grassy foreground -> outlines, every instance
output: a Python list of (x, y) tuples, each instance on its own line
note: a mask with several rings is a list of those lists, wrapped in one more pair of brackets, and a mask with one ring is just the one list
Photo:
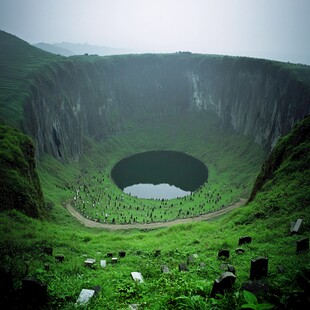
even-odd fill
[[(210, 164), (211, 159), (214, 165), (208, 165), (210, 172), (209, 184), (223, 185), (237, 176), (240, 168), (224, 169), (234, 157), (241, 158), (237, 150), (246, 151), (244, 144), (236, 144), (237, 137), (227, 137), (225, 150), (216, 141), (208, 140), (205, 130), (197, 132), (197, 140), (185, 139), (179, 130), (180, 140), (170, 129), (171, 138), (161, 139), (145, 131), (137, 131), (134, 136), (141, 139), (130, 140), (131, 132), (122, 137), (114, 136), (102, 146), (89, 143), (89, 150), (94, 156), (90, 159), (86, 156), (79, 164), (61, 165), (50, 158), (45, 158), (40, 164), (40, 176), (47, 200), (53, 207), (49, 220), (41, 221), (29, 218), (14, 210), (2, 212), (0, 220), (1, 234), (1, 267), (13, 273), (14, 289), (20, 288), (22, 278), (27, 275), (35, 277), (48, 285), (49, 300), (46, 308), (59, 309), (74, 309), (76, 300), (82, 288), (90, 288), (99, 285), (102, 289), (85, 308), (90, 309), (128, 309), (128, 304), (140, 304), (139, 309), (237, 309), (246, 303), (242, 285), (249, 280), (250, 260), (261, 256), (269, 258), (268, 277), (256, 284), (258, 304), (270, 304), (279, 309), (298, 309), (309, 302), (307, 293), (310, 287), (310, 276), (309, 253), (296, 254), (296, 241), (305, 236), (309, 236), (309, 156), (306, 151), (310, 147), (308, 134), (291, 149), (287, 145), (298, 135), (298, 131), (283, 139), (271, 155), (269, 161), (277, 159), (277, 152), (282, 148), (289, 150), (270, 178), (263, 183), (253, 202), (215, 221), (183, 225), (150, 231), (126, 231), (112, 232), (85, 228), (72, 219), (60, 203), (73, 196), (70, 184), (78, 177), (82, 169), (88, 167), (87, 175), (97, 170), (100, 160), (103, 169), (108, 172), (116, 161), (125, 155), (162, 145), (166, 148), (184, 151)], [(217, 298), (210, 297), (213, 282), (223, 271), (223, 262), (235, 266), (237, 279), (233, 291)], [(298, 218), (305, 219), (301, 236), (289, 234), (290, 223)], [(235, 254), (239, 237), (249, 234), (253, 239), (251, 244), (243, 246), (244, 254)], [(189, 272), (179, 272), (178, 265), (187, 261), (190, 254), (198, 254), (198, 258), (188, 264)], [(144, 283), (135, 283), (130, 276), (131, 271), (142, 272)], [(223, 260), (216, 258), (220, 249), (230, 249), (230, 258)], [(126, 251), (126, 256), (113, 265), (107, 253), (119, 258), (118, 251)], [(245, 170), (236, 182), (246, 184), (253, 183)], [(86, 258), (96, 258), (94, 269), (83, 266)], [(215, 145), (210, 155), (204, 145), (199, 138)], [(5, 300), (18, 309), (20, 301), (16, 292), (14, 300)], [(58, 263), (54, 257), (57, 253), (65, 256), (63, 263)], [(119, 195), (119, 190), (108, 180), (111, 192)], [(161, 273), (161, 265), (168, 265), (170, 273)], [(107, 267), (101, 268), (99, 262), (103, 259), (107, 260)], [(304, 122), (305, 132), (309, 132), (309, 119)], [(241, 163), (251, 162), (253, 153)], [(101, 162), (103, 148), (107, 157)], [(47, 248), (53, 248), (53, 255), (48, 254)], [(231, 157), (226, 156), (231, 146)], [(253, 307), (259, 310), (259, 305), (253, 303)], [(245, 194), (240, 190), (236, 195)], [(147, 143), (146, 135), (152, 143)], [(160, 249), (160, 255), (154, 254)], [(259, 287), (268, 288), (259, 291)]]

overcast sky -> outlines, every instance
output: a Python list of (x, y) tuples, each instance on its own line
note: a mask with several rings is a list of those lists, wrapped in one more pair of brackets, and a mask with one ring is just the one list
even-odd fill
[(125, 48), (140, 52), (166, 52), (187, 51), (203, 53), (235, 55), (241, 55), (310, 64), (310, 0), (157, 0), (0, 0), (0, 29), (13, 34), (31, 43), (45, 42), (50, 44), (64, 41), (76, 43), (85, 43)]

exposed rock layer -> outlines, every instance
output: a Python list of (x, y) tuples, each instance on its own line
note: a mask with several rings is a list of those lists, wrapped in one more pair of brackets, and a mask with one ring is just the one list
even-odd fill
[(182, 53), (170, 55), (151, 55), (107, 57), (79, 57), (53, 65), (34, 77), (34, 86), (30, 96), (25, 104), (23, 130), (36, 140), (38, 154), (48, 153), (59, 159), (78, 159), (83, 152), (83, 137), (90, 137), (99, 141), (104, 139), (107, 135), (122, 130), (123, 125), (129, 120), (141, 122), (157, 119), (173, 113), (187, 113), (191, 111), (214, 111), (218, 115), (221, 127), (251, 136), (267, 150), (272, 148), (280, 137), (288, 132), (296, 122), (310, 112), (310, 89), (307, 83), (296, 78), (290, 69), (286, 69), (283, 64), (263, 60), (228, 57), (215, 57)]

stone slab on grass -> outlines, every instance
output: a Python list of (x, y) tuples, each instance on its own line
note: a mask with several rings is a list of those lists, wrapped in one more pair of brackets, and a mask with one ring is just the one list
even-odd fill
[(76, 302), (76, 304), (80, 305), (84, 305), (88, 303), (95, 293), (95, 290), (86, 289), (82, 289), (82, 291), (81, 291), (79, 296)]
[(138, 281), (139, 283), (143, 283), (144, 281), (141, 273), (139, 272), (131, 272), (131, 275), (134, 281)]
[(106, 260), (100, 260), (100, 266), (103, 268), (107, 267), (106, 266)]

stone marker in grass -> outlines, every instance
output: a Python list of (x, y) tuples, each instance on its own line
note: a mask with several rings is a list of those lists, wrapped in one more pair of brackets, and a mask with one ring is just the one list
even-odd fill
[(235, 250), (236, 254), (240, 255), (238, 254), (242, 254), (246, 251), (245, 250), (241, 248), (238, 248)]
[(196, 259), (198, 258), (198, 254), (193, 254), (189, 255), (187, 260), (188, 264), (191, 263), (193, 263), (195, 260)]
[(223, 258), (229, 258), (230, 254), (229, 250), (223, 249), (222, 251), (221, 249), (218, 253), (218, 257), (221, 258), (225, 257)]
[(252, 237), (248, 236), (242, 236), (244, 237), (240, 237), (239, 240), (238, 245), (248, 244), (252, 242)]
[(126, 256), (126, 252), (124, 251), (120, 251), (119, 253), (119, 257), (122, 258), (124, 258)]
[(111, 260), (112, 264), (116, 265), (114, 264), (117, 264), (118, 260), (118, 258), (114, 257), (113, 256)]
[(179, 266), (179, 270), (180, 272), (184, 272), (188, 271), (188, 268), (186, 264), (184, 263), (180, 263)]
[(300, 232), (302, 225), (302, 221), (304, 220), (300, 219), (299, 220), (298, 218), (296, 222), (292, 222), (291, 225), (290, 232), (293, 234), (298, 234)]
[(143, 283), (144, 281), (141, 273), (139, 272), (131, 272), (131, 275), (134, 281), (136, 281), (140, 283)]
[(258, 280), (264, 277), (267, 277), (268, 273), (268, 258), (264, 257), (259, 257), (259, 258), (251, 260), (250, 279), (251, 280)]
[(85, 266), (92, 267), (93, 267), (96, 261), (95, 259), (87, 258), (84, 262)]
[(88, 303), (95, 293), (95, 290), (87, 289), (82, 289), (76, 302), (76, 304), (80, 305), (84, 305)]
[(164, 265), (161, 267), (162, 273), (169, 273), (169, 269), (167, 265)]
[(306, 237), (301, 239), (296, 242), (296, 253), (299, 254), (303, 253), (304, 252), (309, 251), (309, 237)]
[(214, 282), (213, 287), (211, 293), (211, 297), (215, 297), (218, 294), (222, 294), (227, 290), (231, 289), (234, 283), (235, 283), (236, 277), (232, 272), (223, 272)]
[(106, 260), (100, 260), (100, 266), (103, 268), (107, 267), (106, 266)]

